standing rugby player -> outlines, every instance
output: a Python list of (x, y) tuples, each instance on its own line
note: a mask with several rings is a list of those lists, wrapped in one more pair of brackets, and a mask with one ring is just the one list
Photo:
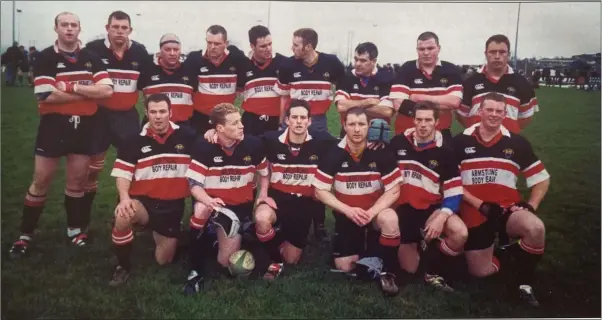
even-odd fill
[(152, 62), (145, 47), (138, 42), (132, 41), (129, 37), (132, 31), (130, 15), (122, 11), (115, 11), (110, 14), (105, 28), (107, 32), (107, 38), (93, 41), (85, 46), (100, 56), (112, 80), (114, 93), (112, 97), (99, 102), (98, 116), (99, 120), (99, 128), (102, 136), (97, 146), (97, 152), (92, 158), (89, 169), (87, 182), (85, 187), (86, 211), (90, 211), (98, 188), (98, 176), (104, 165), (106, 153), (111, 144), (118, 149), (122, 147), (124, 142), (128, 136), (137, 135), (140, 131), (140, 119), (135, 106), (138, 101), (138, 80), (143, 67)]
[[(461, 217), (468, 228), (468, 239), (464, 247), (469, 272), (476, 277), (487, 277), (499, 271), (501, 262), (493, 255), (495, 234), (499, 232), (515, 239), (519, 239), (518, 244), (511, 245), (508, 251), (514, 254), (519, 267), (516, 277), (520, 298), (533, 306), (539, 305), (532, 288), (536, 267), (544, 252), (545, 240), (545, 228), (543, 222), (535, 214), (549, 187), (550, 177), (543, 164), (536, 156), (529, 142), (521, 136), (511, 133), (502, 123), (508, 112), (507, 99), (502, 94), (491, 92), (482, 97), (478, 111), (480, 122), (468, 128), (462, 133), (454, 137), (453, 143), (460, 162), (460, 170), (464, 192), (460, 210)], [(531, 192), (527, 201), (522, 200), (516, 184), (521, 171)]]
[(398, 113), (395, 123), (395, 134), (397, 135), (414, 126), (414, 107), (417, 102), (424, 101), (434, 102), (440, 108), (440, 117), (437, 129), (442, 133), (445, 140), (451, 139), (452, 111), (459, 108), (462, 97), (462, 86), (461, 73), (458, 67), (451, 63), (439, 60), (440, 45), (438, 36), (432, 32), (424, 32), (418, 36), (416, 49), (419, 59), (406, 62), (402, 65), (395, 81), (391, 88), (390, 96)]
[[(341, 116), (341, 123), (343, 123), (345, 112), (351, 108), (356, 107), (360, 107), (365, 108), (369, 117), (373, 119), (384, 119), (388, 124), (394, 113), (393, 104), (389, 97), (392, 80), (389, 74), (379, 71), (376, 66), (377, 63), (378, 51), (377, 47), (371, 42), (360, 43), (356, 48), (354, 59), (355, 63), (355, 67), (351, 72), (347, 73), (343, 80), (339, 82), (334, 100), (337, 106), (337, 110)], [(341, 137), (345, 136), (345, 131), (343, 127), (341, 130)]]
[(84, 246), (87, 242), (84, 194), (84, 187), (91, 156), (94, 152), (92, 143), (99, 133), (96, 114), (98, 100), (109, 98), (113, 94), (112, 83), (99, 56), (84, 47), (78, 39), (81, 29), (79, 18), (74, 13), (62, 12), (55, 17), (55, 28), (58, 38), (53, 45), (43, 50), (39, 55), (35, 70), (35, 94), (39, 104), (40, 120), (35, 146), (34, 177), (25, 197), (21, 228), (21, 235), (10, 250), (11, 256), (20, 257), (26, 253), (45, 203), (47, 193), (62, 156), (67, 156), (65, 196), (64, 203), (67, 216), (67, 235), (75, 246)]
[[(401, 266), (401, 282), (406, 284), (419, 268), (419, 262), (422, 262), (424, 273), (420, 275), (427, 284), (450, 292), (452, 288), (447, 285), (441, 273), (453, 274), (452, 270), (445, 270), (455, 265), (447, 262), (460, 255), (467, 238), (467, 229), (458, 214), (462, 195), (462, 188), (454, 153), (450, 146), (444, 143), (443, 136), (436, 128), (439, 120), (439, 108), (431, 102), (423, 101), (415, 104), (414, 120), (415, 126), (394, 137), (389, 145), (396, 158), (404, 179), (398, 203), (397, 211), (400, 224), (401, 240), (399, 255)], [(427, 242), (434, 242), (420, 258), (420, 246), (423, 240)], [(420, 232), (424, 229), (424, 237)], [(444, 239), (439, 238), (444, 235)]]
[(333, 251), (334, 263), (337, 269), (347, 272), (352, 271), (366, 242), (366, 232), (373, 227), (380, 232), (379, 242), (382, 247), (382, 254), (384, 269), (389, 272), (380, 277), (381, 288), (387, 295), (396, 295), (398, 291), (394, 276), (398, 263), (397, 253), (400, 242), (399, 224), (395, 211), (389, 208), (398, 200), (402, 177), (393, 157), (387, 149), (371, 150), (367, 148), (367, 140), (369, 119), (364, 108), (356, 107), (348, 110), (345, 119), (345, 127), (346, 135), (335, 148), (330, 151), (321, 161), (313, 183), (316, 195), (319, 200), (332, 208), (335, 219), (335, 233)]
[(500, 93), (505, 99), (506, 103), (506, 116), (503, 120), (503, 126), (511, 132), (517, 134), (530, 123), (535, 112), (540, 111), (533, 87), (525, 77), (517, 73), (508, 65), (510, 54), (510, 43), (507, 37), (503, 35), (493, 35), (486, 41), (485, 54), (488, 63), (480, 68), (475, 75), (465, 80), (463, 84), (464, 92), (462, 104), (457, 113), (459, 122), (467, 128), (480, 121), (480, 106), (485, 95), (490, 92)]

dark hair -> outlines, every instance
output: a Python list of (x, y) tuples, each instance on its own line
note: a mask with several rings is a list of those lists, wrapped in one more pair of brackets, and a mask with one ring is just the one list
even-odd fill
[(414, 118), (416, 118), (417, 111), (422, 110), (429, 110), (433, 111), (433, 115), (435, 120), (439, 120), (439, 113), (440, 113), (439, 109), (435, 103), (431, 101), (420, 101), (415, 104), (414, 109)]
[(239, 113), (239, 109), (234, 105), (230, 103), (220, 103), (212, 108), (209, 118), (214, 129), (218, 124), (225, 125), (226, 119), (226, 115), (234, 113)]
[(111, 13), (108, 18), (107, 22), (110, 26), (112, 18), (113, 19), (118, 20), (125, 20), (127, 19), (131, 27), (131, 20), (130, 16), (126, 13), (122, 11), (115, 11)]
[(313, 29), (309, 28), (301, 28), (296, 30), (293, 34), (294, 37), (298, 37), (302, 38), (302, 41), (304, 46), (310, 44), (311, 44), (314, 50), (317, 48), (318, 40), (318, 36), (317, 32)]
[(498, 34), (491, 36), (486, 42), (486, 46), (485, 50), (487, 50), (488, 46), (491, 42), (499, 43), (503, 43), (506, 44), (508, 51), (510, 51), (510, 42), (508, 38), (504, 35), (500, 34)]
[(78, 22), (78, 25), (80, 22), (79, 17), (74, 14), (74, 13), (66, 11), (65, 11), (56, 15), (54, 21), (55, 19), (55, 27), (59, 26), (58, 25), (58, 19), (60, 16), (67, 15), (73, 15), (77, 18)]
[(376, 45), (371, 42), (366, 42), (358, 44), (355, 50), (356, 53), (362, 55), (360, 54), (368, 53), (370, 60), (375, 60), (378, 56), (378, 50), (376, 46)]
[(248, 30), (248, 35), (250, 44), (256, 45), (257, 39), (266, 37), (266, 36), (270, 35), (270, 32), (268, 28), (264, 26), (261, 25), (257, 25)]
[(489, 92), (483, 96), (480, 106), (481, 108), (487, 100), (493, 101), (506, 103), (505, 97), (501, 94), (496, 92)]
[(227, 32), (225, 28), (223, 26), (219, 25), (211, 25), (206, 31), (214, 35), (222, 34), (222, 36), (224, 41), (227, 41)]
[(35, 46), (30, 46), (29, 49), (29, 51), (36, 50), (37, 50)]
[(421, 33), (418, 37), (417, 40), (418, 41), (425, 41), (430, 39), (434, 39), (437, 45), (439, 45), (439, 39), (437, 35), (433, 32), (429, 31)]
[(290, 116), (290, 110), (293, 108), (297, 107), (301, 107), (307, 110), (308, 116), (308, 117), (311, 116), (311, 109), (309, 104), (308, 101), (297, 99), (291, 99), (288, 107), (286, 110), (285, 116), (288, 117)]
[(145, 99), (144, 104), (145, 110), (148, 110), (149, 103), (152, 102), (156, 103), (161, 102), (166, 102), (168, 106), (168, 110), (171, 110), (171, 101), (169, 97), (166, 94), (162, 93), (156, 93), (150, 95)]
[(345, 112), (345, 124), (347, 121), (347, 119), (350, 114), (357, 115), (355, 116), (365, 115), (369, 123), (370, 121), (370, 119), (365, 108), (361, 107), (352, 107)]

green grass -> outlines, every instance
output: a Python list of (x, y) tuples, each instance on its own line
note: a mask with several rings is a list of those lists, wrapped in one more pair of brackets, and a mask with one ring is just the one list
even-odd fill
[[(106, 167), (101, 176), (99, 195), (95, 203), (91, 233), (95, 241), (89, 248), (78, 250), (67, 245), (65, 239), (65, 216), (63, 206), (64, 170), (59, 171), (52, 186), (29, 257), (18, 262), (5, 259), (8, 248), (18, 235), (23, 198), (32, 176), (32, 153), (38, 119), (36, 107), (31, 88), (2, 88), (2, 105), (2, 186), (2, 317), (8, 319), (47, 318), (345, 318), (564, 317), (600, 317), (600, 94), (580, 92), (570, 89), (544, 88), (537, 90), (542, 109), (525, 133), (552, 176), (551, 188), (538, 213), (547, 225), (547, 244), (535, 287), (542, 306), (539, 310), (533, 310), (518, 304), (501, 291), (506, 286), (497, 283), (491, 290), (468, 284), (457, 294), (444, 294), (419, 285), (408, 286), (395, 298), (389, 299), (382, 296), (376, 284), (351, 281), (328, 271), (329, 248), (310, 243), (303, 257), (301, 265), (284, 269), (286, 275), (271, 285), (259, 280), (231, 280), (220, 278), (208, 281), (206, 291), (195, 297), (185, 297), (180, 294), (182, 282), (187, 273), (185, 267), (180, 263), (161, 268), (154, 263), (152, 238), (147, 234), (139, 234), (134, 243), (134, 278), (127, 286), (117, 289), (109, 288), (107, 284), (115, 264), (111, 249), (110, 224), (115, 198), (114, 180), (109, 177), (110, 168), (115, 157), (114, 150), (110, 151)], [(329, 122), (332, 134), (338, 135), (339, 119), (333, 115)]]

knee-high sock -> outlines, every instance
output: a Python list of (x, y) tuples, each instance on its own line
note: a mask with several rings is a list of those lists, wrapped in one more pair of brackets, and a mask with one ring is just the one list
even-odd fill
[(381, 245), (382, 253), (381, 257), (383, 261), (383, 267), (384, 271), (395, 274), (399, 272), (398, 250), (400, 245), (400, 234), (389, 234), (381, 233), (379, 240), (379, 244)]
[(263, 245), (265, 249), (268, 253), (272, 261), (279, 262), (283, 262), (282, 257), (280, 251), (280, 247), (283, 241), (281, 236), (277, 233), (273, 227), (268, 230), (268, 233), (259, 233), (256, 227), (256, 234), (258, 239)]
[(129, 258), (132, 250), (132, 244), (134, 237), (132, 229), (128, 228), (122, 231), (118, 231), (117, 229), (113, 228), (112, 235), (112, 240), (115, 253), (117, 257), (119, 265), (123, 268), (129, 271), (131, 267), (130, 260)]
[(192, 270), (194, 270), (200, 275), (202, 275), (205, 260), (206, 248), (204, 247), (205, 239), (203, 231), (207, 222), (207, 219), (201, 219), (197, 218), (192, 215), (190, 221), (189, 237), (190, 242), (189, 253), (189, 261), (191, 265)]
[(33, 233), (38, 223), (41, 214), (44, 208), (46, 199), (46, 195), (34, 195), (27, 191), (24, 202), (23, 212), (21, 225), (20, 232), (31, 236)]

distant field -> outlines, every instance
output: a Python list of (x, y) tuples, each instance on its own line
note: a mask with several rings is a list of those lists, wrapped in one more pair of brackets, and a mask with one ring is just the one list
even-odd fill
[[(600, 170), (601, 166), (600, 147), (601, 93), (580, 92), (572, 89), (542, 88), (537, 91), (541, 110), (525, 133), (552, 176), (551, 188), (538, 213), (547, 225), (546, 253), (541, 263), (535, 287), (542, 306), (538, 311), (517, 304), (507, 295), (502, 293), (504, 282), (486, 290), (470, 284), (459, 288), (460, 293), (444, 294), (419, 285), (408, 286), (394, 299), (383, 298), (377, 284), (351, 281), (328, 271), (328, 247), (310, 243), (299, 267), (285, 267), (285, 275), (271, 285), (259, 280), (210, 279), (204, 292), (195, 297), (181, 296), (182, 281), (187, 273), (181, 262), (161, 269), (154, 264), (152, 238), (147, 234), (137, 234), (133, 253), (134, 276), (129, 284), (119, 289), (110, 288), (107, 284), (116, 263), (111, 250), (110, 224), (115, 198), (114, 180), (108, 176), (115, 155), (112, 149), (101, 178), (99, 194), (95, 203), (91, 233), (95, 241), (89, 248), (78, 250), (66, 244), (63, 202), (64, 170), (59, 172), (50, 192), (29, 257), (21, 261), (10, 261), (5, 257), (18, 232), (24, 194), (32, 175), (32, 153), (38, 119), (36, 105), (30, 88), (2, 88), (1, 102), (2, 168), (2, 319), (52, 318), (370, 318), (561, 317), (600, 317)], [(337, 116), (331, 114), (329, 126), (332, 133), (338, 135), (340, 123)], [(332, 228), (332, 218), (329, 214), (328, 223)]]

